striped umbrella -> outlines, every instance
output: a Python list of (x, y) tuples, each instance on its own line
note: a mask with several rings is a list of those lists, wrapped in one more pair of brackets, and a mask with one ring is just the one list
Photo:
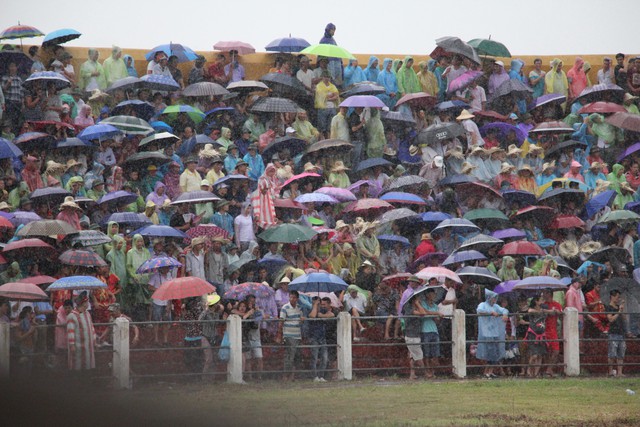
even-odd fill
[(211, 239), (214, 238), (222, 238), (228, 240), (232, 239), (227, 231), (222, 228), (217, 226), (213, 224), (201, 224), (187, 230), (186, 234), (190, 240), (196, 237), (207, 237)]
[(105, 261), (96, 253), (92, 251), (88, 250), (78, 250), (72, 249), (64, 252), (60, 255), (59, 259), (62, 263), (70, 265), (86, 267), (102, 267), (107, 265)]
[(44, 36), (44, 33), (32, 26), (24, 25), (18, 23), (18, 25), (12, 26), (5, 29), (0, 33), (0, 39), (17, 39), (37, 37)]
[(47, 289), (47, 292), (63, 290), (88, 290), (102, 288), (107, 288), (106, 284), (97, 278), (92, 276), (69, 276), (57, 280), (50, 285)]
[(113, 240), (110, 237), (103, 233), (98, 230), (81, 230), (78, 234), (71, 237), (70, 241), (73, 246), (79, 245), (85, 247), (92, 246), (96, 246), (109, 243)]
[(139, 78), (142, 82), (143, 87), (153, 91), (176, 91), (180, 89), (180, 85), (172, 78), (168, 76), (160, 75), (149, 74)]
[(181, 267), (183, 264), (176, 259), (172, 257), (166, 256), (161, 256), (159, 257), (155, 257), (145, 261), (144, 263), (139, 266), (136, 272), (138, 274), (145, 274), (152, 273), (157, 271), (161, 268), (172, 268)]
[(117, 115), (102, 120), (99, 124), (108, 124), (129, 135), (147, 135), (154, 132), (154, 128), (145, 120), (131, 116)]

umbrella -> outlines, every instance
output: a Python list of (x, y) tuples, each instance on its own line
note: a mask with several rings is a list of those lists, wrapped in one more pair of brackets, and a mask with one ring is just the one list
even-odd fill
[(333, 148), (338, 148), (346, 150), (349, 150), (353, 148), (353, 144), (349, 142), (337, 139), (326, 139), (314, 143), (309, 146), (306, 151), (306, 154), (313, 153), (319, 153), (322, 151)]
[(319, 193), (307, 193), (296, 197), (295, 202), (300, 203), (329, 203), (333, 204), (340, 203), (339, 201), (331, 196), (325, 194)]
[(48, 295), (35, 284), (20, 282), (9, 282), (0, 286), (0, 297), (10, 300), (33, 301), (47, 300), (49, 299)]
[(565, 133), (571, 133), (575, 132), (574, 129), (563, 122), (559, 121), (551, 121), (547, 122), (543, 122), (537, 125), (537, 126), (528, 132), (531, 133), (556, 133), (560, 134)]
[[(583, 212), (583, 218), (589, 219), (606, 207), (611, 207), (618, 193), (614, 190), (607, 190), (592, 197), (585, 205)], [(628, 203), (624, 208), (628, 210)]]
[(102, 204), (106, 203), (110, 204), (115, 205), (119, 204), (128, 205), (135, 202), (138, 198), (137, 194), (136, 194), (121, 190), (104, 194), (97, 202), (98, 204)]
[(153, 299), (162, 300), (174, 300), (192, 297), (200, 297), (207, 294), (216, 292), (216, 288), (203, 279), (198, 277), (190, 276), (173, 279), (163, 283), (151, 296)]
[(527, 256), (543, 256), (546, 254), (543, 249), (536, 244), (532, 242), (524, 241), (513, 241), (505, 244), (501, 250), (499, 251), (499, 255)]
[(426, 281), (430, 280), (432, 278), (436, 278), (440, 281), (447, 279), (449, 279), (457, 283), (462, 283), (462, 282), (458, 275), (452, 271), (446, 268), (442, 267), (427, 267), (417, 272), (416, 276)]
[(504, 122), (508, 120), (508, 117), (501, 114), (495, 111), (491, 110), (482, 110), (480, 111), (475, 111), (472, 113), (476, 116), (478, 116), (489, 119), (493, 119)]
[(214, 140), (207, 135), (201, 134), (197, 134), (196, 137), (196, 145), (203, 144), (201, 145), (208, 144), (219, 144)]
[(479, 221), (487, 225), (497, 225), (502, 224), (509, 221), (509, 218), (502, 212), (496, 209), (480, 208), (482, 209), (475, 209), (471, 210), (464, 214), (463, 218), (472, 221)]
[(102, 120), (99, 124), (108, 124), (116, 128), (129, 135), (147, 135), (154, 132), (154, 128), (146, 121), (140, 118), (129, 116), (113, 116)]
[(519, 80), (515, 79), (510, 79), (505, 81), (496, 88), (492, 96), (491, 102), (497, 101), (501, 97), (508, 96), (512, 96), (518, 99), (522, 99), (528, 94), (534, 93), (532, 89), (528, 86)]
[(360, 162), (357, 167), (355, 171), (360, 172), (367, 169), (376, 167), (381, 166), (385, 166), (394, 165), (389, 161), (382, 158), (370, 158)]
[(418, 92), (414, 93), (407, 94), (400, 98), (396, 103), (396, 107), (397, 107), (406, 103), (415, 108), (425, 108), (430, 109), (434, 107), (437, 102), (437, 98), (435, 96), (428, 94), (424, 92)]
[(165, 225), (160, 225), (150, 224), (129, 233), (132, 235), (139, 234), (144, 237), (156, 237), (179, 238), (188, 238), (188, 235), (181, 231), (175, 228)]
[(343, 213), (348, 213), (370, 217), (376, 217), (387, 211), (394, 209), (394, 206), (383, 200), (372, 198), (358, 200), (347, 205), (343, 211)]
[(117, 212), (112, 214), (101, 223), (105, 225), (112, 221), (116, 222), (122, 226), (128, 226), (128, 228), (135, 229), (142, 227), (148, 224), (151, 224), (151, 220), (143, 214), (139, 213), (127, 212)]
[(559, 105), (566, 102), (566, 96), (560, 94), (554, 93), (546, 94), (536, 98), (529, 108), (529, 112), (537, 108), (553, 104)]
[(357, 200), (356, 196), (350, 191), (346, 189), (335, 187), (322, 187), (317, 190), (315, 190), (315, 194), (316, 193), (324, 194), (332, 197), (340, 202), (349, 202)]
[(380, 225), (399, 220), (407, 219), (412, 218), (416, 218), (419, 214), (410, 209), (406, 208), (398, 208), (384, 213), (378, 220)]
[(71, 86), (71, 82), (65, 77), (55, 72), (51, 71), (43, 71), (39, 72), (34, 73), (24, 81), (23, 86), (29, 90), (35, 92), (36, 86), (40, 85), (44, 85), (44, 87), (50, 83), (55, 84), (56, 89), (60, 90)]
[(586, 87), (574, 101), (574, 102), (579, 101), (584, 104), (586, 103), (606, 100), (604, 101), (622, 102), (624, 96), (625, 90), (619, 86), (611, 83), (607, 83), (603, 84), (598, 84), (590, 87)]
[(452, 93), (463, 90), (479, 77), (483, 75), (482, 71), (470, 70), (472, 71), (467, 71), (462, 74), (454, 79), (449, 83), (447, 92)]
[(300, 54), (322, 56), (331, 58), (354, 59), (356, 58), (345, 49), (339, 46), (330, 44), (317, 44), (309, 46), (301, 51), (300, 50)]
[(613, 246), (607, 246), (595, 252), (589, 256), (587, 260), (589, 261), (601, 263), (615, 259), (622, 263), (626, 263), (627, 259), (629, 258), (629, 254), (627, 250), (621, 247)]
[(106, 123), (102, 123), (90, 126), (84, 129), (78, 136), (79, 139), (86, 141), (98, 140), (103, 139), (110, 139), (114, 137), (122, 134), (122, 131), (114, 126)]
[(460, 124), (451, 122), (445, 122), (434, 124), (419, 132), (417, 138), (418, 145), (434, 145), (439, 142), (441, 143), (449, 139), (453, 139), (462, 135), (465, 133), (464, 129)]
[[(631, 278), (617, 277), (612, 277), (607, 281), (603, 281), (600, 293), (603, 303), (608, 304), (610, 300), (610, 291), (616, 289), (621, 292), (622, 296), (627, 302), (628, 311), (632, 311), (628, 304), (630, 302), (629, 297), (640, 300), (640, 287), (637, 281)], [(636, 277), (636, 269), (634, 272), (634, 277)]]
[(169, 125), (166, 123), (162, 121), (151, 121), (153, 122), (149, 122), (150, 126), (157, 132), (166, 132), (173, 133), (173, 128)]
[(151, 74), (147, 74), (140, 78), (142, 86), (150, 90), (157, 91), (176, 91), (180, 89), (180, 85), (171, 77), (163, 75)]
[(186, 97), (196, 97), (219, 96), (227, 95), (231, 92), (224, 87), (219, 84), (212, 82), (197, 82), (199, 83), (192, 84), (188, 86), (183, 90), (182, 95)]
[(79, 245), (85, 247), (92, 246), (96, 246), (112, 242), (112, 238), (103, 233), (98, 230), (81, 230), (75, 235), (71, 237), (70, 241), (73, 246)]
[(161, 114), (167, 114), (171, 118), (175, 119), (178, 113), (184, 113), (188, 115), (196, 124), (201, 122), (204, 118), (206, 114), (197, 108), (187, 105), (172, 105), (167, 107), (163, 110)]
[(173, 134), (168, 132), (159, 132), (161, 133), (156, 133), (149, 136), (140, 141), (138, 145), (138, 150), (145, 150), (147, 145), (156, 144), (160, 149), (164, 149), (180, 140), (180, 138)]
[(498, 294), (502, 294), (510, 292), (512, 292), (515, 285), (519, 283), (521, 281), (519, 280), (511, 280), (509, 281), (503, 282), (496, 286), (493, 290), (494, 292)]
[(144, 83), (140, 78), (132, 76), (128, 76), (117, 80), (112, 83), (106, 90), (106, 92), (113, 92), (119, 89), (124, 90), (130, 90), (128, 89), (134, 90), (139, 89), (144, 87)]
[(417, 192), (423, 188), (421, 187), (427, 186), (428, 184), (427, 180), (417, 175), (405, 175), (400, 177), (390, 179), (385, 188), (385, 192), (394, 190), (399, 191)]
[(255, 53), (255, 48), (248, 43), (243, 42), (239, 41), (220, 41), (213, 45), (213, 49), (219, 51), (227, 51), (225, 52), (236, 51), (240, 55), (250, 54)]
[(472, 47), (475, 48), (478, 53), (479, 54), (497, 57), (512, 57), (509, 51), (504, 44), (494, 40), (481, 38), (477, 38), (468, 41), (467, 43)]
[(134, 154), (126, 158), (124, 162), (124, 166), (129, 169), (142, 170), (146, 170), (149, 165), (154, 165), (158, 167), (172, 161), (173, 160), (162, 153), (158, 151), (142, 151)]
[(491, 233), (491, 236), (495, 238), (500, 239), (504, 241), (512, 239), (513, 240), (521, 240), (526, 238), (527, 236), (525, 232), (521, 230), (513, 228), (508, 228), (506, 229), (498, 230)]
[(286, 209), (290, 209), (307, 210), (307, 208), (303, 205), (292, 200), (288, 198), (284, 199), (277, 198), (274, 200), (274, 204), (276, 208)]
[(465, 56), (478, 64), (482, 63), (475, 49), (469, 44), (456, 37), (446, 36), (448, 37), (442, 37), (435, 40), (437, 46), (448, 52)]
[(30, 200), (35, 203), (46, 203), (59, 204), (63, 202), (65, 197), (70, 196), (72, 193), (60, 187), (45, 187), (34, 190), (29, 196)]
[(106, 288), (108, 285), (97, 278), (92, 276), (70, 276), (61, 278), (52, 283), (47, 289), (48, 292), (64, 290), (89, 290), (101, 288)]
[(583, 205), (585, 202), (585, 193), (581, 190), (566, 188), (558, 188), (546, 192), (538, 199), (540, 203), (545, 204), (549, 204), (557, 202), (565, 205), (571, 202), (575, 203), (577, 205)]
[(581, 141), (571, 140), (566, 140), (552, 146), (552, 147), (545, 151), (545, 158), (551, 157), (553, 155), (560, 155), (561, 151), (569, 149), (569, 150), (573, 151), (577, 148), (583, 148), (583, 149), (587, 147), (587, 143)]
[(337, 275), (321, 272), (313, 272), (302, 275), (291, 281), (288, 286), (290, 290), (295, 290), (301, 292), (338, 292), (346, 290), (348, 284)]
[(416, 123), (415, 119), (411, 116), (397, 111), (382, 111), (381, 115), (381, 119), (385, 125), (393, 126), (394, 125), (404, 125), (408, 126), (412, 125)]
[(409, 302), (425, 293), (427, 290), (432, 289), (434, 290), (436, 294), (434, 302), (437, 304), (442, 301), (443, 301), (446, 294), (446, 290), (443, 286), (439, 285), (435, 286), (429, 286), (423, 285), (410, 294), (403, 294), (403, 299), (402, 297), (399, 304), (400, 308), (400, 314), (404, 314), (404, 309)]
[(400, 192), (387, 192), (379, 198), (390, 203), (410, 204), (421, 205), (425, 205), (427, 204), (425, 200), (418, 196), (410, 193)]
[(289, 53), (298, 52), (311, 45), (305, 39), (292, 37), (289, 34), (289, 37), (279, 38), (272, 41), (264, 47), (266, 51), (281, 52)]
[(168, 44), (159, 45), (155, 47), (147, 53), (145, 55), (145, 59), (149, 61), (153, 60), (156, 53), (159, 52), (164, 52), (168, 57), (173, 56), (177, 57), (179, 63), (194, 61), (198, 56), (192, 49), (188, 47), (178, 43), (172, 43)]
[(463, 250), (469, 250), (473, 248), (479, 251), (485, 251), (495, 246), (504, 244), (503, 240), (490, 236), (482, 234), (479, 234), (475, 236), (467, 239), (459, 246), (458, 251)]
[(377, 238), (383, 248), (390, 249), (394, 247), (396, 243), (400, 243), (404, 248), (407, 248), (411, 245), (408, 239), (404, 237), (395, 235), (378, 235)]
[(354, 194), (356, 194), (360, 191), (360, 187), (364, 185), (369, 185), (369, 195), (372, 197), (377, 197), (383, 191), (379, 185), (376, 181), (363, 180), (359, 180), (352, 184), (347, 188), (350, 191)]
[(253, 295), (257, 298), (264, 298), (276, 295), (275, 294), (275, 290), (265, 284), (254, 282), (247, 282), (232, 286), (224, 295), (223, 298), (225, 299), (242, 300), (246, 299), (248, 295)]
[(549, 288), (562, 290), (567, 288), (567, 285), (557, 279), (550, 276), (531, 276), (519, 281), (512, 289), (515, 290), (541, 290)]
[(397, 290), (401, 290), (401, 284), (407, 281), (412, 275), (411, 273), (399, 273), (384, 277), (379, 284), (384, 284)]
[(548, 226), (548, 228), (555, 229), (559, 229), (580, 228), (585, 226), (585, 223), (579, 218), (575, 216), (569, 215), (560, 215), (555, 218), (551, 222)]
[[(27, 132), (20, 135), (13, 140), (14, 147), (17, 149), (26, 151), (35, 150), (47, 150), (51, 144), (55, 142), (55, 137), (43, 132)], [(16, 152), (10, 145), (11, 152)]]
[(88, 250), (80, 250), (72, 249), (64, 252), (60, 255), (59, 259), (62, 263), (75, 266), (90, 267), (102, 267), (107, 265), (105, 261), (96, 253), (92, 251)]
[(408, 271), (414, 273), (422, 266), (432, 266), (441, 264), (449, 256), (445, 253), (441, 252), (431, 252), (433, 253), (428, 253), (414, 260), (410, 266), (409, 265)]
[(306, 97), (310, 95), (306, 87), (296, 77), (281, 73), (270, 73), (260, 77), (260, 81), (264, 82), (277, 96), (288, 96), (297, 97), (301, 96)]
[(0, 75), (7, 75), (9, 74), (8, 70), (10, 63), (16, 63), (18, 75), (30, 75), (32, 67), (34, 61), (20, 50), (6, 49), (2, 49), (0, 52)]
[(233, 82), (227, 85), (226, 89), (232, 92), (241, 92), (246, 91), (250, 92), (255, 91), (261, 91), (269, 89), (269, 86), (259, 81), (251, 80), (245, 80), (241, 81)]
[(639, 151), (640, 151), (640, 142), (638, 142), (631, 145), (624, 150), (617, 158), (617, 162), (620, 162), (627, 157)]
[(541, 224), (545, 224), (550, 221), (553, 217), (554, 210), (550, 207), (544, 206), (529, 206), (519, 210), (513, 216), (525, 221), (530, 219), (535, 221)]
[(468, 277), (477, 284), (488, 285), (499, 283), (501, 280), (498, 276), (486, 268), (482, 267), (466, 266), (456, 271), (456, 274), (461, 278)]
[(604, 113), (611, 113), (622, 112), (626, 113), (627, 111), (623, 106), (612, 102), (597, 101), (597, 102), (588, 103), (578, 110), (578, 114)]
[(355, 84), (341, 94), (343, 98), (345, 98), (356, 95), (375, 95), (385, 93), (386, 89), (374, 82), (367, 81), (363, 81)]
[(260, 99), (254, 103), (250, 110), (254, 112), (277, 113), (297, 113), (300, 108), (298, 106), (295, 102), (285, 98), (273, 97), (260, 98)]
[(30, 283), (39, 286), (45, 284), (49, 284), (54, 283), (57, 279), (53, 277), (45, 275), (40, 275), (36, 276), (33, 276), (18, 280), (19, 283)]
[(136, 99), (122, 101), (118, 104), (112, 109), (110, 114), (113, 116), (120, 115), (127, 115), (130, 108), (134, 111), (136, 116), (141, 118), (145, 120), (149, 120), (149, 119), (156, 114), (153, 106), (147, 102)]
[(386, 106), (380, 99), (375, 96), (371, 95), (354, 95), (344, 100), (339, 106), (342, 107), (355, 108), (359, 107), (366, 108), (366, 107), (373, 108), (382, 108)]
[(42, 44), (44, 46), (50, 46), (62, 44), (80, 37), (81, 33), (76, 30), (68, 28), (64, 28), (48, 33), (45, 37)]
[(225, 183), (229, 184), (230, 182), (235, 180), (242, 181), (246, 181), (252, 179), (244, 175), (236, 174), (232, 174), (221, 178), (215, 181), (214, 186), (221, 185), (219, 184)]
[(445, 260), (442, 264), (443, 266), (447, 266), (452, 264), (461, 263), (472, 261), (482, 260), (486, 259), (486, 256), (480, 252), (475, 250), (466, 250), (462, 251), (458, 251), (453, 253), (449, 256)]
[(521, 190), (505, 190), (501, 192), (503, 198), (507, 204), (515, 204), (515, 203), (527, 206), (528, 205), (534, 205), (537, 200), (535, 195), (527, 191)]
[(35, 221), (39, 221), (43, 219), (40, 216), (33, 212), (23, 211), (16, 211), (12, 213), (13, 217), (9, 218), (13, 225), (17, 227), (21, 224), (25, 225), (29, 223)]
[(18, 25), (12, 26), (5, 29), (0, 33), (0, 40), (11, 39), (15, 39), (30, 38), (44, 36), (44, 33), (32, 26), (24, 25), (18, 23)]
[(422, 222), (430, 223), (434, 225), (434, 226), (438, 224), (447, 219), (451, 219), (451, 215), (446, 213), (440, 212), (435, 212), (429, 211), (431, 212), (426, 212), (421, 214), (421, 218)]
[(194, 191), (188, 192), (183, 193), (171, 202), (172, 205), (176, 205), (186, 203), (202, 203), (215, 202), (221, 200), (218, 196), (208, 191), (198, 190)]
[(11, 257), (18, 258), (24, 256), (34, 257), (43, 256), (47, 256), (56, 251), (52, 246), (37, 238), (27, 238), (7, 243), (2, 250), (3, 253), (7, 254), (11, 253)]
[(305, 151), (307, 145), (306, 141), (301, 139), (289, 136), (285, 136), (283, 137), (279, 137), (269, 144), (267, 146), (261, 153), (263, 158), (269, 160), (276, 154), (285, 149), (289, 149), (289, 153), (292, 158)]
[(516, 137), (520, 144), (521, 144), (526, 140), (527, 136), (525, 132), (520, 128), (516, 126), (507, 123), (499, 122), (493, 122), (487, 124), (483, 126), (479, 129), (482, 136), (486, 136), (489, 130), (496, 130), (503, 138), (507, 136), (510, 132), (514, 132)]
[(605, 122), (617, 127), (635, 132), (640, 132), (640, 116), (631, 113), (625, 112), (618, 112), (620, 113), (615, 113), (605, 119)]
[(227, 231), (222, 228), (217, 226), (213, 224), (201, 224), (197, 226), (190, 228), (186, 231), (187, 236), (191, 239), (198, 237), (207, 237), (209, 240), (217, 238), (221, 238), (227, 240), (231, 240), (231, 237)]
[(66, 138), (62, 140), (56, 142), (54, 147), (51, 149), (60, 149), (77, 148), (81, 148), (89, 150), (94, 149), (99, 147), (93, 144), (89, 141), (86, 142), (76, 137), (72, 137), (70, 138)]
[(634, 212), (627, 210), (615, 210), (606, 213), (597, 223), (608, 223), (625, 224), (632, 223), (640, 221), (640, 215)]
[(467, 219), (459, 218), (453, 218), (449, 219), (446, 219), (439, 223), (437, 227), (432, 230), (432, 233), (438, 233), (445, 230), (445, 229), (449, 229), (453, 232), (465, 234), (466, 233), (475, 232), (480, 230), (479, 227)]
[(320, 185), (323, 181), (322, 176), (316, 173), (305, 172), (300, 174), (293, 176), (286, 181), (284, 183), (281, 188), (281, 193), (288, 188), (292, 183), (297, 182), (301, 187), (305, 185), (310, 181), (316, 185)]
[(316, 231), (309, 227), (302, 226), (297, 224), (291, 224), (287, 223), (287, 224), (278, 225), (267, 229), (261, 233), (258, 237), (267, 242), (290, 243), (295, 243), (307, 241), (314, 237), (317, 233)]
[(76, 234), (79, 232), (75, 228), (65, 221), (59, 220), (40, 220), (31, 222), (25, 225), (22, 229), (17, 232), (17, 235), (21, 237), (44, 237), (62, 235)]
[(181, 267), (183, 264), (176, 259), (172, 257), (166, 256), (158, 256), (147, 260), (140, 265), (136, 271), (137, 274), (146, 274), (153, 273), (157, 271), (161, 268), (171, 268)]

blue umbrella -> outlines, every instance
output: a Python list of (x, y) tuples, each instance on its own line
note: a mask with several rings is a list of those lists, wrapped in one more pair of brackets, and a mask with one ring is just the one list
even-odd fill
[(122, 135), (122, 131), (111, 125), (107, 124), (97, 124), (88, 127), (81, 132), (77, 137), (85, 141), (97, 140), (105, 138), (112, 138), (118, 135)]
[(342, 291), (346, 289), (348, 285), (338, 276), (328, 273), (317, 272), (302, 275), (290, 282), (289, 286), (289, 290), (295, 290), (299, 292), (329, 292)]
[(437, 104), (437, 108), (439, 111), (443, 111), (451, 109), (459, 109), (470, 108), (469, 104), (466, 103), (458, 100), (453, 100), (455, 101), (447, 101)]
[(268, 272), (271, 276), (272, 275), (281, 269), (285, 265), (289, 264), (287, 260), (281, 259), (262, 259), (257, 262), (258, 269), (265, 268)]
[(72, 138), (67, 138), (56, 142), (54, 149), (69, 148), (74, 148), (78, 147), (85, 148), (97, 148), (97, 146), (89, 142), (86, 142), (76, 137), (70, 137)]
[(140, 100), (135, 99), (123, 101), (116, 105), (112, 110), (110, 115), (114, 116), (118, 115), (125, 114), (128, 108), (133, 108), (137, 116), (145, 120), (149, 120), (153, 116), (155, 115), (155, 111), (154, 107), (150, 104)]
[(136, 201), (138, 196), (137, 195), (123, 190), (111, 192), (102, 196), (97, 202), (98, 204), (109, 203), (125, 204), (126, 205), (130, 204)]
[(153, 127), (154, 130), (158, 132), (165, 131), (171, 133), (173, 133), (173, 128), (169, 125), (166, 123), (162, 121), (153, 121), (149, 123), (151, 127)]
[(160, 45), (155, 47), (145, 55), (145, 59), (149, 61), (153, 60), (156, 53), (162, 51), (169, 57), (173, 55), (177, 57), (179, 63), (194, 61), (199, 55), (190, 48), (181, 44), (173, 43)]
[(328, 195), (321, 193), (309, 193), (298, 196), (294, 200), (299, 203), (330, 203), (334, 204), (339, 202), (338, 200)]
[(141, 236), (152, 237), (162, 237), (185, 238), (189, 238), (189, 236), (183, 232), (179, 230), (169, 226), (165, 225), (155, 225), (151, 224), (153, 225), (148, 225), (131, 232), (130, 235), (140, 234)]
[(220, 178), (213, 183), (214, 186), (217, 186), (221, 184), (226, 183), (228, 186), (232, 180), (239, 180), (241, 181), (246, 180), (250, 180), (250, 178), (244, 175), (236, 174), (232, 174), (224, 177)]
[(438, 223), (438, 224), (447, 219), (451, 219), (452, 218), (450, 214), (445, 213), (441, 212), (435, 212), (429, 211), (431, 212), (426, 212), (421, 215), (421, 220), (424, 222)]
[(205, 112), (205, 116), (216, 115), (222, 114), (222, 113), (235, 111), (235, 108), (231, 107), (217, 107), (212, 109)]
[(176, 259), (172, 257), (166, 256), (158, 256), (147, 260), (139, 266), (135, 273), (140, 274), (146, 274), (156, 272), (158, 269), (167, 267), (172, 268), (181, 267), (183, 264)]
[[(607, 190), (592, 197), (585, 205), (583, 213), (583, 219), (587, 219), (592, 217), (607, 206), (611, 207), (618, 193), (614, 190)], [(624, 209), (631, 210), (635, 210), (628, 206), (638, 202), (632, 202), (625, 205)], [(639, 211), (634, 211), (637, 213)]]
[(617, 158), (617, 162), (621, 162), (623, 160), (627, 157), (639, 151), (640, 151), (640, 142), (636, 142), (625, 149)]
[(46, 289), (48, 292), (62, 290), (89, 290), (101, 288), (106, 288), (108, 285), (97, 278), (92, 276), (70, 276), (68, 277), (64, 277), (54, 282)]
[(305, 40), (301, 38), (290, 37), (279, 38), (272, 41), (265, 47), (265, 51), (282, 52), (290, 53), (295, 52), (299, 52), (305, 48), (310, 46), (310, 43)]
[(10, 222), (17, 228), (20, 224), (25, 225), (31, 222), (43, 220), (40, 216), (33, 212), (27, 211), (15, 211), (12, 218), (10, 218)]
[(425, 205), (427, 204), (425, 200), (415, 194), (403, 192), (387, 192), (379, 198), (390, 203), (399, 203), (410, 204)]
[(75, 39), (79, 38), (82, 34), (76, 30), (68, 28), (56, 30), (47, 34), (43, 40), (43, 46), (52, 45), (62, 44)]
[(389, 161), (385, 159), (381, 158), (371, 158), (360, 162), (357, 167), (355, 171), (360, 172), (366, 169), (378, 166), (386, 166), (391, 165), (393, 164)]
[(527, 136), (521, 129), (513, 125), (507, 123), (501, 122), (494, 122), (486, 124), (479, 129), (482, 136), (486, 136), (489, 130), (494, 130), (498, 132), (501, 137), (505, 138), (510, 132), (514, 132), (517, 139), (520, 145), (524, 142)]
[(459, 175), (449, 175), (444, 178), (437, 183), (441, 186), (450, 185), (462, 184), (463, 183), (478, 182), (477, 178), (471, 175), (457, 174)]
[(167, 76), (161, 75), (147, 74), (139, 79), (143, 82), (143, 86), (151, 90), (160, 91), (175, 91), (180, 89), (180, 85), (172, 78)]
[[(624, 209), (627, 210), (640, 214), (640, 201), (638, 202), (630, 202), (626, 204), (625, 203)], [(613, 198), (615, 201), (615, 194)], [(616, 193), (615, 190), (614, 193)], [(603, 194), (605, 193), (600, 193)]]
[(525, 205), (536, 205), (536, 197), (534, 194), (527, 191), (519, 190), (505, 190), (501, 192), (501, 193), (506, 203), (510, 204), (515, 203), (519, 203)]
[(455, 252), (448, 257), (443, 261), (442, 265), (445, 266), (453, 264), (486, 259), (485, 255), (478, 251), (474, 250), (467, 250), (465, 251)]
[(395, 235), (381, 235), (376, 237), (380, 243), (385, 249), (389, 249), (393, 247), (396, 243), (401, 243), (405, 248), (410, 246), (410, 243), (408, 239), (404, 237)]
[(0, 138), (0, 159), (20, 157), (23, 154), (21, 150), (12, 142), (4, 138)]
[(521, 230), (513, 228), (508, 228), (506, 229), (498, 230), (491, 233), (492, 237), (502, 240), (506, 240), (511, 239), (518, 240), (526, 238), (526, 233)]
[(203, 134), (197, 134), (196, 137), (196, 144), (216, 144), (216, 141), (211, 138), (207, 135)]

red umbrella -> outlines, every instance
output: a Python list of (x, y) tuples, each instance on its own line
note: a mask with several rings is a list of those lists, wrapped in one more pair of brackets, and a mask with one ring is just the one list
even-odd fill
[(47, 126), (52, 125), (59, 129), (63, 127), (74, 131), (77, 129), (72, 125), (64, 122), (50, 121), (29, 121), (34, 131), (44, 131)]
[(622, 112), (626, 113), (628, 111), (621, 105), (610, 102), (599, 101), (584, 105), (578, 112), (578, 114), (604, 113), (611, 113)]
[(31, 238), (14, 241), (9, 243), (4, 247), (3, 252), (13, 257), (28, 256), (32, 257), (43, 256), (48, 256), (55, 252), (54, 247), (37, 238)]
[(618, 112), (620, 113), (615, 113), (605, 119), (606, 122), (612, 125), (626, 130), (630, 130), (636, 132), (640, 132), (640, 116), (631, 113), (625, 112)]
[(526, 241), (514, 241), (504, 245), (502, 249), (499, 251), (499, 255), (531, 256), (542, 256), (546, 255), (543, 249), (535, 243)]
[(546, 206), (529, 206), (519, 210), (511, 217), (514, 219), (526, 220), (529, 219), (536, 221), (542, 224), (548, 223), (553, 217), (554, 210), (550, 207)]
[(379, 199), (371, 198), (361, 199), (355, 202), (350, 203), (344, 210), (343, 213), (351, 213), (363, 216), (371, 217), (375, 217), (382, 214), (387, 211), (394, 209), (394, 206), (387, 202)]
[(274, 202), (276, 208), (289, 209), (291, 209), (306, 210), (307, 208), (301, 204), (289, 198), (282, 199), (278, 198), (276, 198)]
[(384, 284), (395, 289), (400, 290), (402, 289), (401, 284), (407, 280), (407, 279), (413, 275), (410, 273), (400, 273), (384, 277), (379, 284)]
[(396, 104), (396, 106), (402, 105), (404, 103), (408, 103), (410, 106), (420, 108), (432, 108), (437, 102), (437, 98), (424, 92), (417, 92), (404, 95)]
[(467, 195), (474, 194), (478, 195), (479, 193), (486, 194), (490, 194), (495, 196), (501, 198), (503, 197), (501, 193), (493, 187), (487, 184), (479, 182), (468, 182), (459, 184), (455, 190), (461, 193), (459, 194), (465, 198), (469, 196)]
[(170, 300), (187, 298), (192, 297), (199, 297), (216, 291), (216, 288), (201, 278), (190, 276), (170, 280), (164, 283), (153, 293), (152, 298), (160, 300)]
[(566, 229), (571, 228), (584, 227), (585, 223), (579, 218), (575, 216), (567, 215), (559, 215), (549, 224), (548, 228), (555, 229)]
[(0, 228), (14, 228), (13, 224), (6, 218), (1, 216), (0, 217)]
[(225, 230), (213, 224), (202, 224), (195, 227), (189, 229), (186, 233), (190, 239), (197, 237), (207, 237), (212, 238), (221, 237), (228, 240), (231, 240), (229, 233)]
[(572, 127), (561, 121), (551, 121), (545, 122), (539, 124), (533, 129), (528, 132), (532, 133), (572, 133), (575, 131)]
[(12, 300), (24, 300), (29, 301), (46, 300), (49, 298), (46, 293), (37, 286), (30, 283), (11, 282), (0, 286), (0, 297)]
[(50, 284), (56, 281), (57, 279), (50, 276), (44, 275), (40, 275), (36, 276), (33, 276), (22, 279), (17, 282), (22, 283), (30, 283), (36, 285)]

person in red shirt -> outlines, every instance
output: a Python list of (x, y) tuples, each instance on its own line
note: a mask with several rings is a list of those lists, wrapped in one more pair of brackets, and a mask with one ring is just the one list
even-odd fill
[[(542, 291), (543, 301), (542, 307), (547, 314), (545, 321), (545, 325), (546, 339), (551, 340), (558, 340), (558, 335), (557, 327), (558, 325), (558, 317), (562, 315), (562, 306), (557, 302), (553, 300), (553, 290), (549, 288)], [(544, 363), (547, 364), (546, 373), (549, 376), (557, 376), (554, 372), (554, 365), (557, 361), (560, 349), (560, 343), (557, 341), (547, 342), (547, 361)]]
[[(588, 311), (591, 312), (604, 313), (605, 307), (601, 299), (600, 291), (601, 289), (601, 283), (595, 283), (595, 284), (593, 289), (585, 294), (585, 299)], [(591, 314), (587, 316), (589, 323), (599, 331), (604, 334), (608, 333), (608, 327), (607, 316), (604, 314)]]
[(226, 59), (223, 54), (218, 54), (214, 63), (208, 67), (208, 72), (209, 76), (212, 82), (220, 84), (226, 86), (228, 80), (224, 70)]
[(631, 166), (629, 171), (625, 174), (626, 179), (630, 186), (635, 190), (637, 190), (640, 185), (640, 177), (639, 168), (640, 170), (638, 163), (634, 162)]
[(421, 243), (417, 247), (414, 254), (414, 261), (423, 256), (427, 254), (436, 252), (435, 246), (433, 242), (433, 239), (430, 233), (423, 233), (421, 239)]

